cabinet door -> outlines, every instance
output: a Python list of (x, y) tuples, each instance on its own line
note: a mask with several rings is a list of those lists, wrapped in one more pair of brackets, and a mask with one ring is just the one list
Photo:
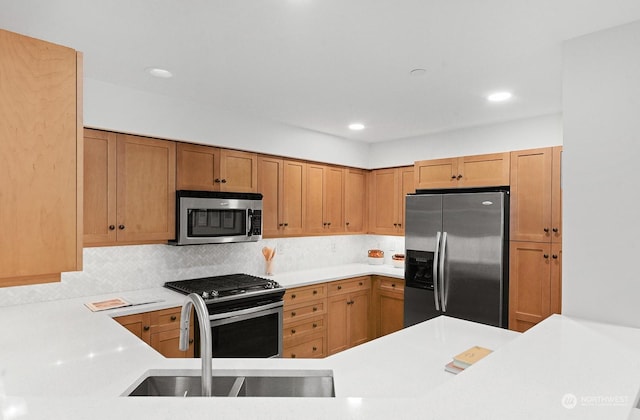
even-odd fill
[(511, 152), (510, 209), (510, 240), (542, 242), (549, 242), (551, 235), (551, 182), (552, 152), (551, 148), (540, 149)]
[(283, 217), (282, 221), (283, 225), (283, 230), (285, 235), (298, 235), (303, 233), (304, 225), (303, 225), (306, 201), (305, 191), (306, 179), (306, 165), (302, 162), (290, 160), (283, 160)]
[(344, 232), (344, 169), (339, 167), (327, 166), (324, 171), (324, 199), (323, 208), (325, 231), (333, 233), (339, 233)]
[(374, 276), (376, 286), (374, 290), (375, 302), (374, 308), (376, 328), (374, 334), (376, 338), (402, 329), (404, 324), (404, 280), (400, 279), (380, 277), (381, 276)]
[(500, 186), (509, 185), (510, 167), (510, 153), (501, 153), (462, 157), (458, 159), (458, 187), (469, 187)]
[(152, 332), (150, 336), (150, 344), (154, 349), (167, 358), (194, 358), (194, 351), (193, 328), (191, 328), (188, 350), (182, 352), (179, 348), (180, 329), (174, 329), (158, 332)]
[(174, 142), (128, 135), (117, 134), (117, 199), (118, 241), (162, 241), (175, 237), (175, 176), (176, 146)]
[(366, 291), (355, 292), (349, 295), (350, 297), (348, 312), (349, 322), (348, 332), (349, 336), (349, 348), (366, 342), (370, 339), (369, 333), (370, 329), (369, 321), (370, 305), (370, 293), (367, 289)]
[(133, 334), (144, 341), (144, 332), (149, 330), (149, 316), (147, 312), (142, 314), (135, 314), (117, 317), (112, 318), (119, 323)]
[(397, 169), (398, 173), (398, 177), (400, 184), (398, 188), (401, 193), (394, 199), (397, 204), (397, 208), (396, 219), (398, 224), (396, 234), (404, 235), (404, 222), (406, 207), (406, 194), (415, 193), (414, 167), (402, 167)]
[(0, 30), (0, 88), (2, 92), (0, 103), (0, 217), (3, 232), (0, 236), (0, 286), (58, 281), (62, 272), (80, 270), (82, 263), (82, 200), (82, 148), (82, 56), (72, 49), (6, 31)]
[(283, 191), (284, 187), (283, 174), (283, 160), (264, 156), (258, 157), (258, 191), (263, 195), (262, 208), (263, 237), (276, 237), (282, 235), (283, 221), (282, 211), (283, 203)]
[(227, 149), (221, 149), (220, 156), (220, 175), (221, 179), (220, 188), (221, 191), (241, 192), (257, 192), (257, 154)]
[(350, 298), (347, 294), (333, 296), (328, 298), (327, 325), (327, 354), (330, 355), (349, 348), (348, 316)]
[(371, 195), (370, 204), (371, 214), (369, 224), (370, 232), (378, 234), (395, 234), (397, 231), (397, 194), (396, 190), (397, 186), (397, 171), (394, 168), (375, 170), (371, 172)]
[(104, 131), (85, 129), (84, 134), (84, 245), (113, 244), (116, 240), (116, 134)]
[(415, 171), (415, 188), (420, 189), (430, 189), (453, 188), (457, 187), (458, 173), (458, 158), (448, 158), (446, 159), (441, 159), (416, 161), (414, 165)]
[(551, 246), (551, 263), (550, 300), (550, 312), (552, 313), (561, 314), (562, 304), (562, 245), (553, 243)]
[(351, 233), (362, 233), (366, 232), (367, 186), (367, 176), (365, 171), (346, 167), (345, 172), (344, 202), (345, 214), (345, 231)]
[(306, 199), (305, 210), (304, 229), (306, 233), (324, 233), (325, 229), (323, 209), (324, 201), (324, 176), (325, 166), (314, 164), (306, 164)]
[(553, 243), (562, 243), (562, 177), (561, 173), (562, 159), (562, 146), (553, 147), (552, 179), (551, 218), (551, 223), (552, 233), (551, 237)]
[(197, 190), (210, 191), (219, 190), (220, 182), (220, 149), (213, 147), (182, 143), (177, 143), (177, 172), (176, 181), (178, 190)]
[(509, 324), (510, 329), (522, 332), (543, 320), (551, 314), (551, 292), (550, 263), (551, 245), (547, 243), (517, 242), (512, 241), (510, 245)]

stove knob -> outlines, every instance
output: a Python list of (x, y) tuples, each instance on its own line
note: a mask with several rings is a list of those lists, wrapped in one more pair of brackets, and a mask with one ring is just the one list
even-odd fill
[(213, 290), (210, 292), (210, 296), (215, 298), (219, 296), (219, 292), (215, 290)]
[(205, 291), (202, 294), (202, 298), (204, 299), (208, 299), (210, 296), (209, 292)]

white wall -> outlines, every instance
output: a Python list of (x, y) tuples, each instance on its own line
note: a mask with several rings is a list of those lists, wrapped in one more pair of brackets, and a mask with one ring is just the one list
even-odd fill
[(551, 146), (562, 145), (562, 118), (560, 114), (553, 114), (533, 118), (518, 120), (502, 123), (438, 133), (417, 137), (372, 144), (370, 153), (369, 164), (371, 168), (377, 168), (408, 165), (412, 164), (417, 160), (433, 159), (469, 155), (482, 154)]
[(84, 124), (89, 127), (191, 142), (318, 161), (362, 168), (367, 168), (369, 145), (365, 143), (344, 139), (272, 121), (261, 120), (248, 115), (241, 115), (207, 104), (203, 104), (140, 91), (91, 79), (84, 78)]
[(640, 327), (640, 196), (638, 160), (640, 156), (640, 22), (631, 24), (581, 37), (566, 43), (563, 81), (564, 123), (563, 192), (564, 196), (563, 293), (563, 314)]

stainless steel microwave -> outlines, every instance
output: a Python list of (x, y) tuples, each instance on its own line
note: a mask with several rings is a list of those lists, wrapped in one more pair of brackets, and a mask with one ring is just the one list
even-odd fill
[(216, 192), (180, 190), (176, 192), (176, 239), (168, 243), (175, 245), (208, 244), (217, 243), (248, 242), (259, 241), (262, 237), (262, 194), (252, 193)]

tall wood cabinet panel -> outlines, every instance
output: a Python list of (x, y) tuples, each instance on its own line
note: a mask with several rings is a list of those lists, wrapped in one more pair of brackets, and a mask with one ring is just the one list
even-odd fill
[(344, 231), (344, 207), (343, 203), (344, 173), (343, 168), (318, 164), (308, 163), (306, 166), (306, 178), (304, 232), (314, 234), (324, 234), (339, 233)]
[(502, 153), (490, 154), (431, 160), (415, 161), (415, 184), (417, 189), (434, 189), (500, 186), (509, 185), (510, 161), (510, 153)]
[(82, 267), (82, 55), (72, 49), (3, 30), (0, 31), (0, 138), (0, 219), (3, 223), (0, 238), (0, 286), (4, 286), (59, 281), (61, 272), (76, 271)]
[(351, 233), (366, 233), (367, 229), (367, 183), (368, 179), (367, 172), (363, 170), (351, 168), (345, 168), (344, 171), (344, 225), (344, 231)]
[(177, 172), (176, 179), (177, 189), (184, 190), (250, 192), (256, 192), (258, 188), (257, 161), (257, 154), (208, 146), (185, 143), (177, 143)]
[(84, 223), (85, 229), (84, 242), (86, 246), (102, 246), (141, 243), (162, 242), (175, 237), (175, 143), (171, 141), (85, 129), (86, 159), (93, 164), (85, 168), (85, 184)]
[(258, 190), (263, 196), (263, 237), (273, 237), (299, 235), (303, 233), (304, 198), (305, 172), (305, 163), (297, 161), (266, 156), (258, 156)]
[(405, 200), (406, 194), (415, 192), (414, 181), (414, 166), (404, 167), (374, 170), (370, 174), (371, 178), (370, 185), (370, 210), (369, 230), (371, 233), (391, 235), (404, 235), (404, 230)]

